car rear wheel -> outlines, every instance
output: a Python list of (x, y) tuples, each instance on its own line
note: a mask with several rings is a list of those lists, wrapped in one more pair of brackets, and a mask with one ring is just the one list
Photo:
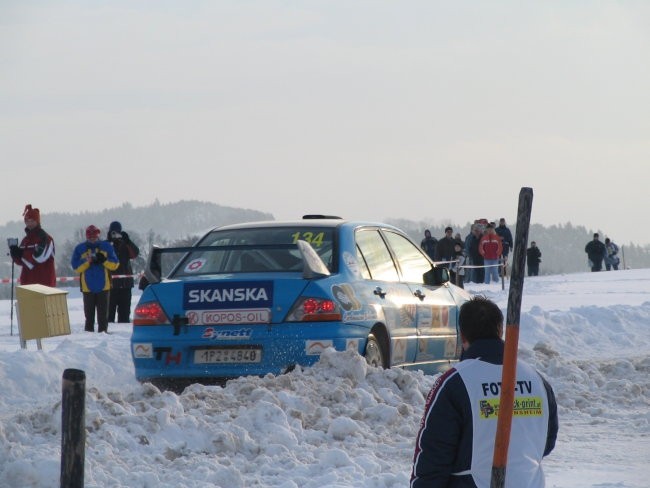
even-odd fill
[(370, 334), (368, 337), (364, 356), (367, 362), (371, 366), (381, 368), (385, 368), (385, 356), (383, 352), (380, 344), (374, 335)]

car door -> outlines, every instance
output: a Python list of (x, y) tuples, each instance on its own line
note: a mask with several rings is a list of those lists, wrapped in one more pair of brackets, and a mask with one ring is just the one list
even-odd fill
[(417, 335), (415, 327), (415, 301), (410, 289), (407, 284), (400, 280), (398, 270), (381, 234), (377, 228), (361, 228), (356, 231), (355, 236), (358, 258), (365, 289), (368, 295), (367, 300), (377, 305), (380, 309), (383, 320), (388, 330), (391, 340), (391, 349), (390, 353), (391, 365), (396, 365), (412, 363), (415, 359), (417, 344)]
[(436, 364), (444, 365), (457, 357), (458, 347), (458, 338), (455, 309), (456, 305), (447, 285), (436, 286), (425, 285), (423, 275), (432, 269), (432, 265), (419, 248), (403, 235), (389, 230), (381, 231), (389, 244), (399, 268), (401, 278), (408, 286), (416, 304), (416, 328), (418, 340), (415, 362), (422, 365), (431, 364), (437, 370)]

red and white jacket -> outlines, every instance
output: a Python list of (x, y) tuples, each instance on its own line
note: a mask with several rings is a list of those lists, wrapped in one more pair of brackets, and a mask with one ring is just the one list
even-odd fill
[(479, 244), (479, 253), (487, 260), (498, 260), (501, 255), (503, 250), (501, 238), (495, 233), (487, 233), (481, 237)]
[(14, 263), (22, 267), (20, 278), (20, 285), (39, 284), (52, 287), (56, 287), (56, 279), (54, 258), (55, 252), (54, 242), (51, 236), (44, 231), (39, 225), (32, 229), (25, 229), (26, 235), (21, 242), (19, 247), (23, 249), (23, 253), (21, 258), (13, 259)]

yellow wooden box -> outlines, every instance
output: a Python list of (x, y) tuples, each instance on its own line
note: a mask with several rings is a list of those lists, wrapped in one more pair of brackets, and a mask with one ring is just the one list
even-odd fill
[(71, 334), (66, 296), (68, 292), (55, 288), (37, 284), (16, 286), (17, 314), (21, 341)]

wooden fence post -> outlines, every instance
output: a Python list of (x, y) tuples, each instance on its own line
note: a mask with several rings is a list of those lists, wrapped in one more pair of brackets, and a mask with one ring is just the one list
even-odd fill
[(85, 372), (77, 369), (66, 369), (63, 374), (62, 387), (62, 431), (61, 454), (61, 471), (60, 484), (61, 488), (84, 488), (85, 441), (86, 437), (85, 430)]

